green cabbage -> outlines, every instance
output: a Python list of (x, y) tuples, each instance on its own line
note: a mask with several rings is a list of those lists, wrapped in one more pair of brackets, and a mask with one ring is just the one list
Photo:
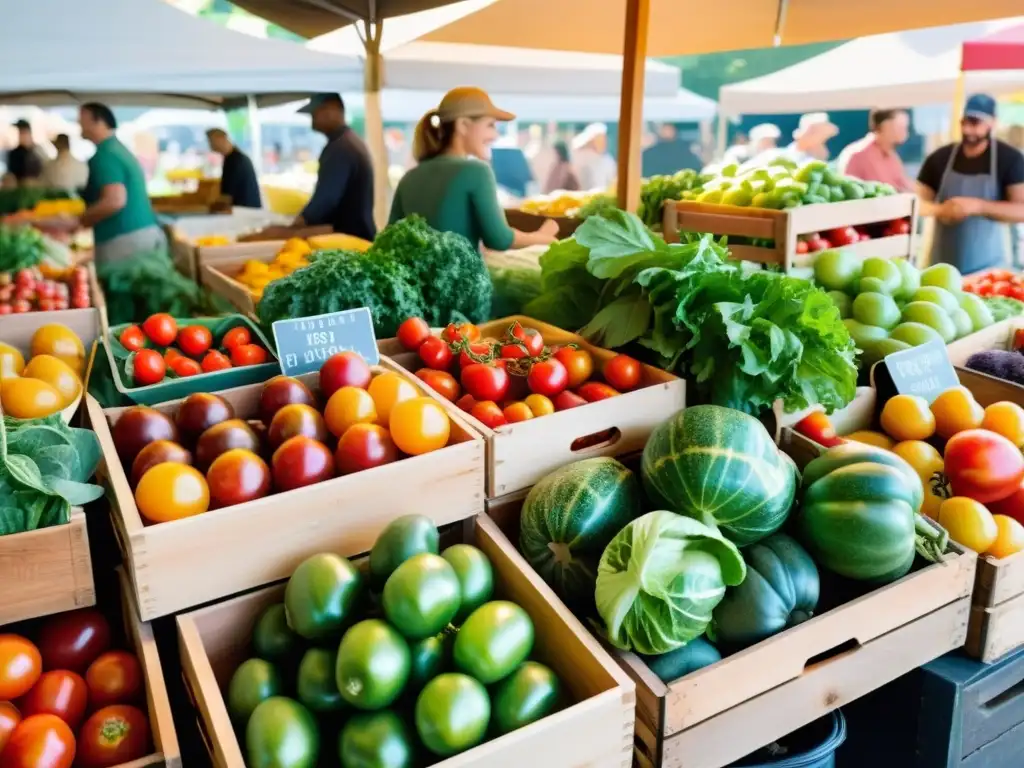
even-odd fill
[(705, 633), (715, 608), (725, 595), (726, 586), (738, 586), (746, 577), (746, 566), (736, 546), (724, 538), (714, 525), (666, 511), (654, 511), (634, 520), (621, 530), (606, 547), (599, 563), (595, 594), (598, 611), (605, 624), (608, 639), (616, 647), (649, 655), (662, 654), (678, 648)]

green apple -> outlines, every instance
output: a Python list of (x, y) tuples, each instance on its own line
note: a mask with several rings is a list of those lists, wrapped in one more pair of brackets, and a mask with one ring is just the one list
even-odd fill
[(848, 318), (843, 321), (858, 349), (865, 350), (872, 347), (879, 341), (888, 338), (888, 330), (877, 326), (862, 323), (852, 318)]
[(852, 309), (852, 299), (846, 294), (841, 291), (835, 290), (829, 290), (828, 295), (839, 310), (841, 318), (845, 319), (851, 317)]
[(958, 294), (962, 289), (962, 276), (955, 266), (948, 264), (935, 264), (925, 269), (921, 275), (921, 286), (933, 286), (942, 288), (954, 294)]
[(934, 286), (922, 286), (911, 296), (911, 301), (926, 301), (940, 306), (948, 314), (952, 314), (959, 306), (956, 296), (948, 291), (942, 288)]
[(906, 343), (912, 346), (918, 346), (933, 340), (942, 340), (942, 338), (936, 330), (929, 326), (918, 322), (903, 322), (891, 331), (890, 338)]
[(955, 340), (957, 333), (956, 325), (947, 313), (937, 304), (924, 301), (913, 301), (905, 306), (902, 313), (902, 321), (922, 323), (936, 330), (947, 344)]
[(873, 292), (865, 292), (858, 295), (853, 302), (853, 318), (862, 323), (881, 327), (889, 330), (900, 322), (900, 311), (892, 297), (883, 293)]
[(814, 262), (814, 273), (815, 281), (827, 290), (833, 290), (846, 291), (861, 273), (861, 264), (858, 258), (850, 252), (839, 250), (827, 250), (819, 253)]
[(862, 276), (857, 287), (857, 293), (864, 293), (868, 292), (881, 293), (888, 295), (893, 295), (892, 284), (884, 281), (880, 278), (872, 276)]
[(990, 310), (981, 297), (971, 293), (963, 292), (958, 297), (959, 307), (966, 312), (972, 321), (973, 331), (976, 332), (994, 324), (995, 320)]
[(963, 309), (959, 307), (950, 314), (950, 316), (956, 327), (958, 339), (970, 334), (974, 332), (973, 323), (969, 314)]
[(900, 258), (891, 260), (900, 272), (902, 281), (900, 288), (894, 296), (899, 299), (909, 299), (913, 294), (921, 285), (921, 273), (915, 266), (905, 259)]
[(872, 257), (863, 261), (861, 292), (872, 289), (865, 287), (864, 282), (867, 278), (877, 278), (885, 288), (877, 292), (893, 295), (899, 290), (902, 284), (902, 273), (891, 260)]

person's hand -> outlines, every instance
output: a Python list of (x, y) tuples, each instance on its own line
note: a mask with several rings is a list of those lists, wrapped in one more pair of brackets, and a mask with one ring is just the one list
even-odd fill
[(946, 204), (956, 211), (960, 219), (972, 216), (977, 216), (982, 215), (983, 201), (977, 198), (963, 197), (955, 197), (948, 200)]
[(538, 233), (546, 238), (550, 242), (557, 240), (559, 232), (559, 224), (552, 219), (546, 219), (541, 225), (538, 231)]

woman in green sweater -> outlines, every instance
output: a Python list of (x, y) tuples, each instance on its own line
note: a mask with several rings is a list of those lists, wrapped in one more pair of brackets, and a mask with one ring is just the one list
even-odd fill
[(498, 200), (495, 176), (489, 164), (491, 144), (498, 138), (497, 122), (513, 120), (514, 115), (496, 108), (484, 90), (471, 87), (459, 87), (448, 92), (438, 107), (423, 116), (416, 128), (412, 152), (419, 165), (404, 176), (396, 189), (390, 215), (390, 223), (415, 213), (423, 216), (434, 229), (462, 234), (474, 245), (500, 251), (550, 243), (557, 239), (558, 224), (547, 219), (537, 232), (523, 232), (510, 228)]

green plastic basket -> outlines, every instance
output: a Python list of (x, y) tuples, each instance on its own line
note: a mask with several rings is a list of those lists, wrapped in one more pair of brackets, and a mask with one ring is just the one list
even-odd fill
[[(119, 337), (130, 324), (123, 324), (110, 328), (104, 343), (116, 390), (133, 402), (143, 405), (151, 405), (183, 398), (198, 392), (213, 392), (263, 382), (280, 373), (280, 367), (274, 355), (274, 348), (254, 322), (239, 313), (222, 317), (175, 319), (180, 329), (189, 325), (200, 325), (210, 329), (214, 342), (211, 348), (219, 348), (220, 341), (227, 332), (235, 327), (244, 326), (250, 331), (253, 341), (261, 344), (271, 356), (271, 361), (263, 364), (238, 367), (186, 377), (176, 377), (168, 370), (170, 377), (156, 384), (139, 387), (126, 386), (125, 361), (132, 353), (120, 344)], [(146, 343), (148, 347), (164, 352), (166, 348)]]

